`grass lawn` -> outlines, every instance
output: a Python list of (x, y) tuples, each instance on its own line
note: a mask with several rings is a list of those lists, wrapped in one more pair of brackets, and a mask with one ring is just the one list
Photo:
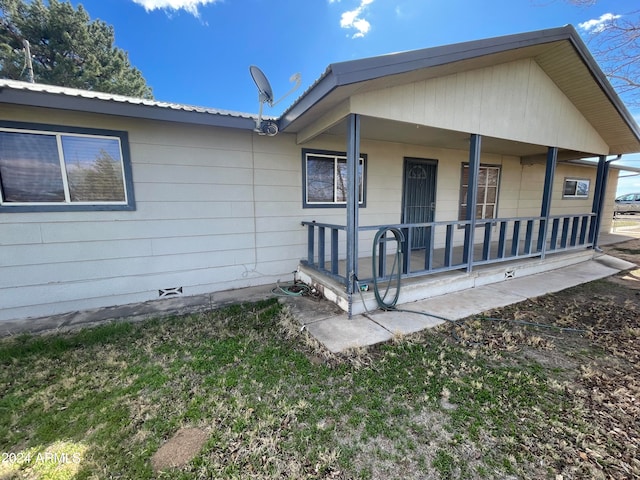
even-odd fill
[[(130, 479), (159, 478), (356, 478), (393, 479), (638, 478), (640, 471), (638, 457), (640, 385), (638, 302), (616, 310), (627, 298), (609, 297), (609, 282), (602, 281), (490, 314), (581, 329), (578, 333), (477, 318), (403, 338), (376, 347), (334, 355), (319, 347), (276, 300), (236, 306), (205, 314), (136, 323), (115, 323), (68, 334), (12, 337), (0, 340), (0, 478), (115, 478)], [(206, 441), (193, 460), (185, 466), (154, 472), (150, 458), (181, 428), (195, 427), (206, 433)], [(587, 313), (579, 298), (591, 299)]]

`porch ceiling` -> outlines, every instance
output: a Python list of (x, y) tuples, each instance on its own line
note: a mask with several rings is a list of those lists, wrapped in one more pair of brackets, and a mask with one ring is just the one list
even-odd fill
[[(381, 141), (468, 151), (470, 134), (463, 132), (430, 127), (391, 120), (361, 116), (361, 140)], [(483, 136), (482, 141), (482, 151), (488, 153), (534, 158), (545, 158), (547, 151), (547, 146), (536, 145)], [(326, 130), (325, 134), (345, 137), (346, 142), (347, 120), (343, 119)], [(590, 155), (580, 152), (563, 152), (563, 158), (584, 158)]]

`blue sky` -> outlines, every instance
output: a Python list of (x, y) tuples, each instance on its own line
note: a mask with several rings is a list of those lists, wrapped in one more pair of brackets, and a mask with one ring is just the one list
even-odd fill
[[(70, 0), (75, 5), (81, 3), (93, 19), (99, 18), (114, 27), (117, 46), (128, 52), (131, 63), (142, 71), (157, 100), (189, 104), (257, 114), (258, 106), (257, 92), (247, 69), (252, 64), (259, 66), (270, 80), (276, 99), (288, 91), (292, 85), (289, 81), (293, 73), (301, 73), (302, 84), (299, 90), (274, 108), (265, 107), (265, 114), (278, 115), (318, 78), (330, 63), (408, 50), (574, 24), (588, 44), (588, 32), (580, 24), (597, 28), (597, 21), (605, 15), (623, 15), (638, 9), (637, 0), (598, 0), (588, 7), (579, 7), (561, 0), (227, 0)], [(640, 177), (624, 180), (619, 192), (640, 190)], [(624, 160), (640, 168), (640, 154)], [(640, 108), (629, 110), (640, 121)]]

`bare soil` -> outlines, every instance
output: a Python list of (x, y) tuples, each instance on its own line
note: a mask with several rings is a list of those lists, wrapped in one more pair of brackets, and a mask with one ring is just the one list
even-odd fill
[(151, 462), (154, 472), (157, 472), (169, 469), (182, 467), (190, 462), (201, 450), (208, 437), (206, 432), (197, 428), (183, 428), (177, 431), (175, 435), (159, 448), (157, 452), (152, 456)]
[[(589, 427), (587, 432), (577, 432), (574, 442), (553, 443), (553, 452), (541, 445), (535, 453), (557, 464), (570, 465), (568, 478), (640, 478), (640, 332), (640, 268), (633, 268), (611, 277), (488, 312), (484, 318), (458, 327), (457, 332), (461, 339), (471, 345), (482, 345), (489, 351), (510, 352), (513, 362), (536, 361), (556, 377), (573, 405), (580, 405), (579, 414)], [(604, 253), (640, 265), (640, 238), (605, 247)], [(552, 442), (550, 433), (547, 441)]]

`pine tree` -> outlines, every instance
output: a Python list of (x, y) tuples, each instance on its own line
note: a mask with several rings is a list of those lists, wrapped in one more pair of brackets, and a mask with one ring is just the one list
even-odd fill
[(80, 4), (76, 10), (69, 2), (35, 0), (29, 3), (23, 0), (0, 0), (0, 77), (18, 80), (27, 80), (24, 40), (29, 41), (35, 82), (152, 99), (152, 92), (139, 70), (131, 65), (126, 52), (114, 46), (114, 28), (100, 20), (91, 20), (86, 10)]

